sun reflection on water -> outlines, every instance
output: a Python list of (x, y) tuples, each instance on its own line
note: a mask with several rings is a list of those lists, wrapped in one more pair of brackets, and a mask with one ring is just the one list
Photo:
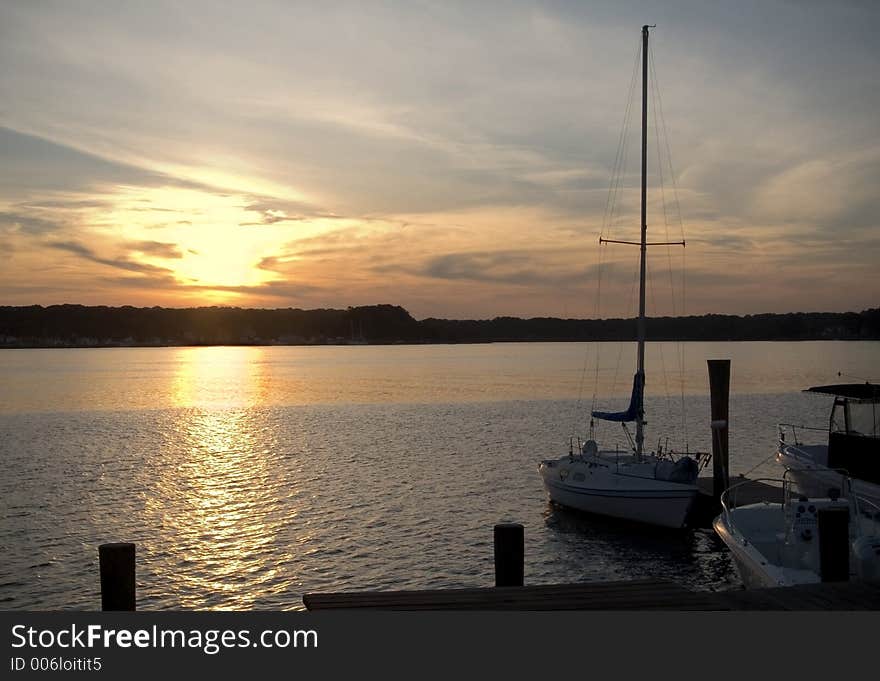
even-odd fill
[(295, 492), (286, 475), (280, 475), (273, 463), (276, 441), (260, 407), (264, 382), (260, 348), (196, 348), (179, 351), (178, 371), (174, 380), (174, 397), (179, 408), (177, 421), (168, 438), (174, 447), (163, 448), (149, 477), (152, 492), (146, 500), (146, 520), (162, 527), (166, 545), (153, 548), (166, 554), (154, 562), (160, 580), (179, 597), (179, 607), (216, 607), (242, 609), (253, 607), (257, 595), (274, 592), (279, 578), (278, 553), (278, 534), (299, 512), (289, 499)]
[(176, 407), (201, 407), (224, 408), (257, 407), (263, 406), (269, 402), (270, 377), (267, 372), (266, 347), (219, 347), (184, 347), (174, 349), (175, 372), (169, 392), (171, 404)]

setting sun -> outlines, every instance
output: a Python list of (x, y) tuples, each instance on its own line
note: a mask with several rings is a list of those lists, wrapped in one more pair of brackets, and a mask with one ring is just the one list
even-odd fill
[(219, 195), (198, 190), (175, 188), (128, 190), (116, 195), (114, 209), (97, 217), (99, 225), (106, 225), (104, 232), (107, 237), (118, 234), (113, 225), (125, 225), (122, 234), (138, 261), (170, 270), (179, 283), (185, 286), (225, 287), (258, 286), (273, 278), (272, 274), (258, 267), (261, 260), (274, 254), (292, 236), (283, 230), (268, 229), (260, 222), (261, 216), (247, 206), (245, 197), (238, 195)]

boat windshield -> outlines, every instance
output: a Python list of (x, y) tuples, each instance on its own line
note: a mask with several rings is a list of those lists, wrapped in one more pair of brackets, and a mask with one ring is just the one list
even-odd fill
[(880, 437), (880, 428), (877, 423), (880, 419), (880, 412), (877, 401), (862, 401), (843, 399), (839, 399), (835, 401), (831, 419), (831, 433), (837, 432), (876, 438)]

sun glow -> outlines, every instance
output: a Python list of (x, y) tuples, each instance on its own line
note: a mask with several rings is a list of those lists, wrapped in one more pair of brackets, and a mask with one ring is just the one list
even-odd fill
[(227, 287), (257, 286), (274, 278), (273, 274), (260, 269), (256, 266), (264, 253), (259, 244), (254, 244), (250, 239), (244, 238), (233, 229), (224, 226), (208, 230), (200, 230), (201, 234), (188, 235), (187, 239), (181, 241), (190, 242), (181, 259), (173, 265), (175, 275), (181, 283), (188, 285), (218, 286)]
[[(300, 236), (314, 231), (302, 220), (287, 222), (283, 211), (255, 207), (255, 199), (241, 194), (220, 194), (194, 189), (174, 187), (153, 188), (125, 187), (114, 192), (113, 209), (101, 211), (92, 224), (98, 231), (123, 243), (137, 262), (165, 269), (183, 286), (229, 288), (258, 286), (272, 280), (277, 275), (259, 267), (261, 261), (278, 253), (284, 244)], [(162, 244), (166, 248), (156, 248), (155, 244)]]

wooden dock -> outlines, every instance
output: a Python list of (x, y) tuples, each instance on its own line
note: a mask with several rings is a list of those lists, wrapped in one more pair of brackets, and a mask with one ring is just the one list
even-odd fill
[[(303, 596), (304, 604), (308, 610), (340, 609), (427, 610), (576, 610), (599, 609), (679, 609), (692, 596), (692, 592), (667, 580), (628, 581), (558, 585), (547, 585), (436, 590), (309, 594)], [(701, 602), (691, 599), (694, 605), (701, 606)]]
[(880, 582), (852, 582), (818, 583), (788, 587), (724, 591), (713, 594), (725, 610), (756, 610), (845, 611), (880, 610)]
[(302, 598), (307, 610), (311, 610), (470, 611), (516, 610), (521, 611), (653, 611), (710, 611), (771, 610), (777, 611), (880, 610), (880, 582), (822, 583), (790, 587), (712, 592), (692, 591), (668, 580), (636, 580), (572, 584), (440, 590), (307, 594)]

